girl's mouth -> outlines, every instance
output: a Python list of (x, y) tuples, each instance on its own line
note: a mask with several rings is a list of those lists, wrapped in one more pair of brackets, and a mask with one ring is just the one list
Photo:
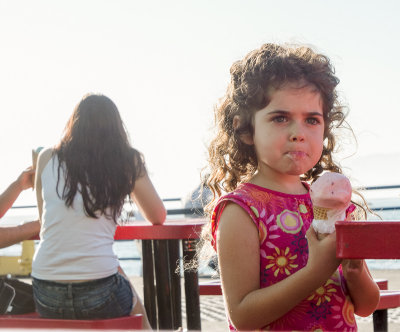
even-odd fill
[(307, 157), (307, 153), (303, 151), (288, 151), (286, 154), (288, 157), (294, 160), (298, 160), (303, 159)]

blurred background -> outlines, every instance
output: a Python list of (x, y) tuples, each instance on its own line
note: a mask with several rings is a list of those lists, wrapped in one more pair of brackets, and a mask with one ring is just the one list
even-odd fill
[[(400, 3), (396, 1), (325, 1), (211, 0), (196, 1), (72, 0), (0, 0), (0, 144), (2, 153), (1, 164), (0, 191), (4, 190), (31, 162), (31, 149), (56, 144), (73, 109), (83, 95), (89, 92), (99, 92), (108, 96), (117, 104), (130, 135), (132, 144), (144, 154), (151, 178), (162, 197), (183, 197), (198, 185), (200, 172), (207, 162), (206, 147), (212, 135), (213, 109), (219, 98), (223, 96), (229, 80), (229, 69), (232, 63), (266, 42), (289, 42), (310, 44), (331, 58), (341, 82), (338, 88), (349, 111), (348, 121), (353, 128), (357, 142), (345, 131), (340, 149), (336, 157), (355, 186), (400, 184), (399, 104), (398, 93), (400, 72), (398, 34), (400, 30)], [(33, 191), (25, 191), (15, 205), (36, 204)], [(399, 189), (393, 196), (398, 197)]]

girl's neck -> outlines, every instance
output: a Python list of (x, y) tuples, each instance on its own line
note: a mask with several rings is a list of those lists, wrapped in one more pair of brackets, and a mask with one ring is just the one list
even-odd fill
[(288, 194), (295, 194), (293, 195), (304, 194), (308, 192), (308, 191), (300, 180), (300, 176), (290, 175), (277, 174), (274, 176), (268, 176), (258, 171), (250, 180), (249, 182), (256, 185), (272, 190)]

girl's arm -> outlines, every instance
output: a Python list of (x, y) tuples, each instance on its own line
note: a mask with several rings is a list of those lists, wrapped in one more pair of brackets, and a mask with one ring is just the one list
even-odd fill
[(138, 207), (141, 213), (145, 218), (153, 224), (163, 224), (165, 220), (166, 216), (166, 210), (162, 201), (158, 195), (146, 171), (146, 173), (136, 180), (134, 188), (131, 197)]
[(249, 330), (260, 329), (284, 315), (326, 281), (332, 275), (339, 265), (340, 261), (336, 259), (336, 244), (335, 233), (320, 241), (317, 240), (315, 233), (311, 227), (307, 234), (309, 245), (309, 258), (307, 266), (277, 283), (266, 288), (260, 289), (260, 257), (259, 238), (257, 228), (246, 212), (236, 204), (228, 203), (221, 216), (217, 233), (217, 247), (223, 292), (230, 318), (234, 326), (240, 330)]
[(33, 180), (32, 178), (35, 172), (32, 168), (33, 167), (29, 167), (23, 171), (19, 176), (16, 181), (10, 184), (10, 185), (0, 196), (0, 219), (4, 215), (13, 204), (23, 190), (33, 187)]
[(380, 295), (379, 288), (373, 279), (364, 260), (345, 260), (342, 264), (343, 272), (354, 307), (355, 314), (364, 317), (368, 316), (374, 312), (379, 302)]
[(8, 227), (4, 227), (0, 228), (0, 248), (4, 248), (20, 242), (31, 238), (34, 236), (39, 234), (40, 229), (40, 225), (39, 221), (32, 221), (18, 226)]

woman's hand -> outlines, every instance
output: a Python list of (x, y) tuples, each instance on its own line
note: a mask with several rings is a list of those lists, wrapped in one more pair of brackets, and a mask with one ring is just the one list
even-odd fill
[(22, 191), (33, 187), (34, 182), (35, 170), (34, 170), (31, 165), (30, 167), (26, 168), (19, 176), (17, 179), (17, 182)]
[(10, 184), (10, 185), (0, 196), (0, 219), (4, 215), (13, 204), (23, 190), (33, 187), (33, 180), (35, 172), (32, 168), (31, 166), (24, 170), (14, 182)]

